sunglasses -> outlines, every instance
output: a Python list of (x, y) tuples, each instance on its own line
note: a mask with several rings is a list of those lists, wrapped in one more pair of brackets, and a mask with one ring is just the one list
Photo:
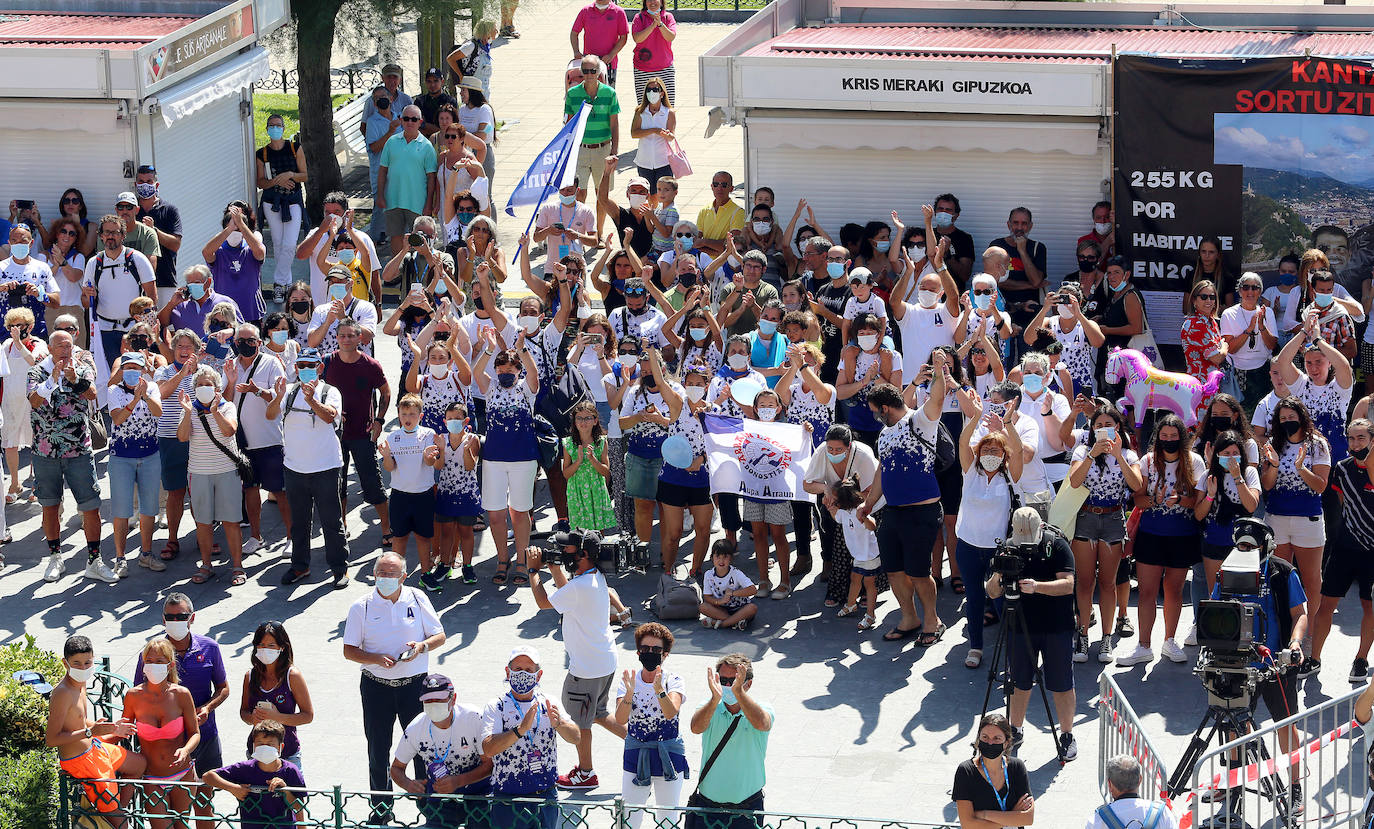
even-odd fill
[(192, 615), (189, 613), (164, 613), (164, 620), (169, 621), (189, 621)]
[(639, 357), (638, 352), (634, 351), (620, 351), (617, 356), (624, 357)]
[(137, 174), (156, 174), (156, 168), (152, 165), (142, 165), (137, 168)]
[(1207, 301), (1215, 301), (1218, 297), (1214, 294), (1207, 294), (1205, 295), (1198, 295), (1196, 299)]
[(76, 231), (69, 228), (63, 228), (58, 231), (59, 235), (71, 236), (75, 236), (77, 235)]
[(991, 289), (983, 289), (981, 290), (975, 290), (973, 295), (980, 296), (991, 296), (995, 292)]
[(661, 654), (665, 652), (664, 647), (660, 646), (640, 646), (637, 651), (640, 654)]
[(401, 120), (404, 122), (419, 122), (423, 119), (417, 117), (409, 116), (402, 116)]
[(727, 677), (723, 675), (718, 675), (718, 682), (723, 687), (732, 687), (735, 683), (737, 676)]
[(78, 197), (67, 197), (62, 199), (62, 204), (82, 204), (82, 199)]
[(598, 74), (599, 70), (595, 69), (587, 70), (589, 69), (582, 69), (580, 73), (584, 76), (594, 76)]
[(642, 290), (635, 291), (626, 291), (625, 294), (626, 297), (642, 297), (646, 296), (646, 291)]
[(1253, 285), (1243, 285), (1239, 286), (1239, 291), (1260, 291), (1262, 286)]
[(579, 276), (584, 274), (586, 270), (579, 268), (566, 268), (566, 273), (570, 275)]
[(733, 186), (727, 182), (712, 182), (711, 187), (714, 188), (727, 188)]
[(71, 334), (76, 334), (79, 330), (75, 327), (58, 327), (56, 330), (64, 332)]
[(970, 354), (976, 356), (982, 356), (986, 354), (985, 350), (981, 348), (975, 348), (970, 350)]

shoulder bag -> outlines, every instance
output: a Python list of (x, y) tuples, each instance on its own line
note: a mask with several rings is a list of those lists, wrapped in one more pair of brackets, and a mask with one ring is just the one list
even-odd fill
[(200, 411), (198, 415), (207, 436), (214, 446), (234, 464), (236, 471), (244, 484), (252, 485), (254, 481), (254, 476), (251, 464), (239, 451), (236, 445), (232, 448), (220, 442), (212, 429), (206, 412)]
[(735, 716), (721, 740), (703, 766), (698, 776), (697, 786), (687, 800), (687, 806), (698, 808), (710, 805), (700, 793), (700, 786), (737, 728), (744, 715), (742, 713)]
[(692, 167), (678, 141), (674, 139), (666, 142), (668, 164), (672, 172), (673, 177), (679, 179), (691, 175), (693, 171)]

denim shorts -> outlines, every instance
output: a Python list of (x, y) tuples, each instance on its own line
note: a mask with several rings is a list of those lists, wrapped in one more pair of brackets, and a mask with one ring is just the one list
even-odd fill
[(1124, 541), (1126, 533), (1125, 513), (1120, 509), (1107, 513), (1096, 513), (1081, 509), (1076, 518), (1074, 536), (1074, 540), (1105, 543), (1109, 545), (1118, 545)]
[(96, 480), (93, 456), (88, 451), (69, 458), (50, 458), (34, 453), (33, 460), (36, 498), (41, 507), (58, 507), (62, 502), (65, 489), (69, 489), (76, 501), (78, 510), (82, 512), (99, 509), (101, 502), (101, 494)]
[(185, 490), (188, 486), (189, 442), (184, 442), (174, 438), (159, 437), (159, 449), (158, 456), (160, 460), (162, 489), (169, 492)]
[(625, 469), (626, 473), (625, 494), (635, 499), (657, 501), (658, 477), (664, 461), (660, 458), (645, 458), (628, 453), (625, 457)]
[(159, 514), (160, 460), (157, 452), (141, 458), (127, 458), (114, 455), (109, 455), (107, 468), (111, 492), (111, 517), (129, 520), (134, 514), (134, 494), (137, 490), (139, 506), (138, 510), (141, 515), (154, 516)]

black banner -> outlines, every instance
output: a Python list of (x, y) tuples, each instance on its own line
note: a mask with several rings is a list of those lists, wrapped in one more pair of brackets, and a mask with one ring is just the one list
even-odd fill
[(1114, 193), (1118, 250), (1132, 260), (1134, 282), (1146, 291), (1184, 291), (1191, 285), (1200, 242), (1209, 236), (1218, 238), (1226, 271), (1233, 277), (1245, 269), (1272, 275), (1281, 256), (1315, 246), (1327, 252), (1340, 281), (1358, 298), (1360, 282), (1374, 267), (1374, 118), (1374, 65), (1364, 62), (1308, 57), (1237, 60), (1197, 60), (1120, 56), (1114, 66)]

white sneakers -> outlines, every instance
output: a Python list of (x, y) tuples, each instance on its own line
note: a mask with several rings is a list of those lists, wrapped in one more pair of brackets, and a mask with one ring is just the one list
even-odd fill
[(100, 559), (88, 563), (82, 576), (111, 584), (118, 582), (119, 578), (113, 570)]
[(48, 561), (43, 576), (43, 580), (48, 583), (56, 582), (63, 575), (65, 568), (61, 554), (52, 554), (48, 556)]
[(1187, 656), (1183, 649), (1172, 639), (1166, 639), (1163, 644), (1161, 650), (1163, 656), (1173, 662), (1180, 663), (1187, 661)]
[(143, 567), (154, 572), (166, 571), (166, 565), (158, 558), (150, 553), (145, 553), (140, 555), (137, 561), (138, 566)]
[(1195, 646), (1198, 644), (1196, 623), (1190, 627), (1189, 633), (1185, 637), (1183, 643), (1186, 646)]
[(1154, 657), (1154, 653), (1151, 648), (1140, 644), (1135, 644), (1126, 652), (1115, 656), (1115, 660), (1118, 665), (1125, 666), (1130, 666), (1153, 661)]
[(125, 558), (121, 557), (115, 559), (112, 571), (118, 579), (124, 579), (128, 577), (129, 573), (128, 565)]

